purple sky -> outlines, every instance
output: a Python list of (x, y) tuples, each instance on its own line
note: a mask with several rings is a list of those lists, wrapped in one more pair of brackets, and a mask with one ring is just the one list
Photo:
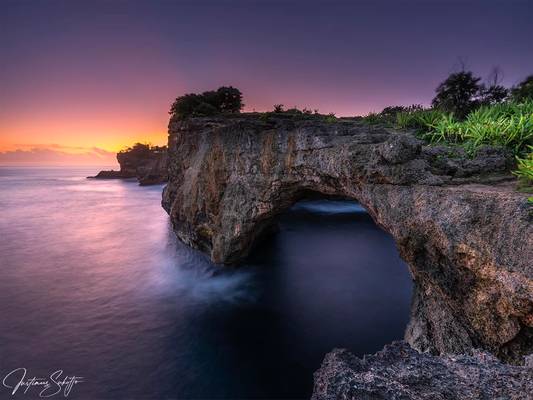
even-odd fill
[(223, 1), (110, 1), (0, 0), (0, 150), (13, 149), (38, 143), (52, 143), (66, 146), (95, 147), (113, 151), (138, 139), (164, 144), (169, 105), (176, 96), (226, 85), (236, 86), (243, 92), (247, 110), (268, 110), (276, 102), (345, 115), (364, 114), (394, 104), (429, 103), (439, 82), (458, 67), (460, 58), (478, 75), (486, 77), (495, 65), (503, 69), (505, 85), (515, 84), (533, 71), (533, 1), (432, 1)]

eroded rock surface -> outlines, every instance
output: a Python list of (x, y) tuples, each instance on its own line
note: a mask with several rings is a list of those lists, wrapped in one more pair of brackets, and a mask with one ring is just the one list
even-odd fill
[(327, 354), (320, 369), (316, 373), (312, 400), (335, 400), (339, 399), (356, 400), (483, 400), (506, 399), (525, 400), (533, 398), (533, 368), (526, 366), (515, 366), (502, 363), (492, 355), (482, 352), (475, 352), (471, 355), (449, 356), (437, 357), (427, 353), (421, 354), (415, 351), (406, 342), (395, 342), (374, 355), (357, 358), (346, 350), (337, 349)]
[(257, 239), (276, 221), (275, 217), (296, 202), (310, 194), (336, 195), (357, 200), (365, 207), (376, 222), (393, 236), (402, 257), (409, 265), (415, 286), (411, 320), (405, 338), (415, 349), (435, 353), (468, 353), (481, 348), (507, 361), (518, 363), (533, 350), (533, 226), (526, 194), (516, 192), (509, 168), (512, 157), (500, 149), (482, 148), (474, 159), (467, 158), (460, 150), (425, 145), (408, 132), (398, 132), (382, 127), (371, 127), (357, 121), (341, 120), (333, 123), (317, 120), (274, 118), (258, 118), (250, 114), (228, 118), (200, 118), (183, 121), (171, 120), (169, 126), (169, 182), (164, 191), (162, 204), (169, 214), (176, 234), (186, 243), (207, 253), (216, 263), (234, 263), (246, 256)]

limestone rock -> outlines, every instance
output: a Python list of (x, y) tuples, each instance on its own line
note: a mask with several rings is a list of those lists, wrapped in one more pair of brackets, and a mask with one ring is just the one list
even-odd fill
[(108, 170), (100, 171), (96, 176), (88, 178), (103, 179), (121, 179), (136, 178), (141, 186), (161, 183), (168, 181), (167, 164), (168, 161), (166, 148), (162, 148), (156, 147), (141, 153), (133, 151), (124, 151), (117, 153), (117, 160), (120, 166), (120, 171)]
[(312, 400), (335, 400), (339, 399), (354, 400), (370, 399), (375, 400), (491, 400), (497, 399), (524, 400), (533, 399), (533, 369), (526, 366), (514, 366), (502, 363), (490, 354), (478, 351), (471, 355), (437, 357), (427, 353), (418, 353), (404, 342), (395, 342), (374, 355), (357, 358), (346, 350), (337, 349), (327, 354), (320, 369), (314, 374), (315, 382)]
[(533, 226), (526, 194), (516, 192), (509, 168), (512, 158), (505, 151), (485, 147), (473, 159), (455, 148), (426, 146), (411, 134), (382, 127), (367, 126), (360, 121), (342, 120), (333, 123), (318, 119), (263, 118), (247, 114), (230, 117), (199, 118), (182, 121), (171, 120), (169, 124), (169, 182), (164, 191), (162, 205), (169, 214), (175, 232), (182, 241), (208, 254), (216, 263), (235, 263), (247, 255), (255, 241), (276, 222), (276, 216), (301, 199), (313, 194), (336, 195), (357, 200), (367, 209), (374, 221), (393, 236), (402, 258), (408, 263), (416, 286), (411, 320), (405, 337), (415, 349), (436, 353), (469, 353), (474, 347), (486, 350), (507, 361), (518, 363), (533, 350)]

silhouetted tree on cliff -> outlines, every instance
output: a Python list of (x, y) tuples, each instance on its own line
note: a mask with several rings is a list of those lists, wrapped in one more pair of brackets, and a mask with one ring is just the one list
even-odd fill
[(509, 90), (501, 85), (492, 85), (487, 87), (483, 86), (480, 93), (480, 104), (485, 105), (491, 105), (503, 102), (508, 98), (509, 94)]
[(230, 86), (228, 87), (220, 87), (217, 91), (216, 102), (215, 106), (223, 113), (239, 113), (243, 106), (242, 97), (242, 93), (237, 89)]
[(480, 83), (481, 78), (473, 76), (473, 73), (469, 71), (460, 71), (462, 72), (453, 73), (436, 88), (436, 95), (432, 102), (433, 107), (441, 109), (444, 111), (454, 113), (456, 117), (462, 119), (471, 111), (479, 105), (480, 99), (479, 99), (482, 86)]
[(533, 100), (533, 75), (530, 75), (520, 83), (511, 89), (511, 95), (512, 99), (518, 102), (522, 102), (526, 100)]
[(180, 119), (197, 116), (209, 116), (221, 113), (239, 113), (243, 106), (242, 99), (242, 93), (236, 88), (230, 86), (228, 87), (221, 87), (215, 91), (207, 91), (200, 94), (187, 94), (176, 99), (172, 105), (169, 113), (174, 116)]
[(149, 155), (151, 151), (151, 147), (149, 144), (145, 144), (141, 143), (137, 142), (139, 143), (136, 143), (132, 146), (120, 151), (120, 153), (127, 153), (133, 156), (141, 158)]
[(509, 95), (509, 90), (502, 85), (501, 84), (502, 76), (502, 72), (500, 68), (494, 67), (492, 71), (487, 80), (486, 84), (480, 85), (480, 105), (492, 105), (503, 102), (508, 99)]

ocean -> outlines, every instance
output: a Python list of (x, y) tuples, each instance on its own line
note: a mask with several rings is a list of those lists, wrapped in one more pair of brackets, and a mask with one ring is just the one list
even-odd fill
[[(336, 347), (344, 347), (359, 355), (374, 353), (393, 340), (402, 339), (409, 316), (412, 284), (406, 264), (400, 259), (391, 236), (379, 228), (357, 202), (313, 200), (299, 202), (279, 217), (280, 231), (265, 239), (239, 268), (225, 268), (211, 263), (207, 257), (176, 240), (167, 215), (160, 205), (162, 185), (141, 187), (133, 180), (88, 180), (85, 176), (97, 174), (98, 168), (60, 168), (0, 167), (0, 314), (0, 380), (0, 398), (9, 398), (19, 377), (62, 378), (76, 376), (79, 382), (70, 386), (69, 399), (165, 399), (310, 398), (314, 374), (326, 353)], [(15, 398), (37, 399), (42, 387), (19, 388)], [(53, 385), (44, 394), (62, 390), (53, 397), (63, 397), (67, 386)]]

